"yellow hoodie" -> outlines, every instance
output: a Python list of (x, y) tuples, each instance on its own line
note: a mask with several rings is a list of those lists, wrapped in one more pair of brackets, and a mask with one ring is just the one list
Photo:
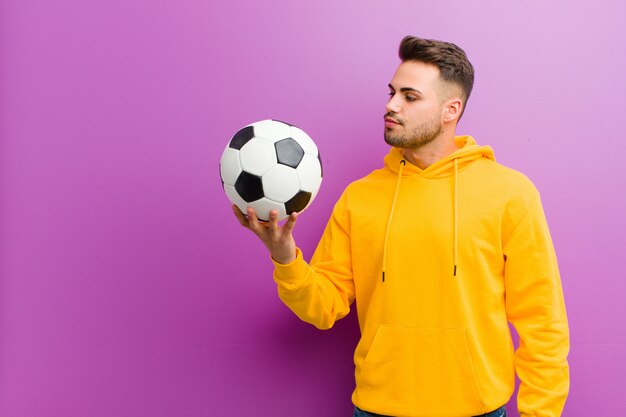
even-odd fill
[[(393, 147), (385, 159), (385, 167), (349, 185), (336, 205), (309, 266), (298, 249), (296, 261), (286, 265), (275, 263), (275, 278), (280, 298), (303, 320), (325, 330), (349, 312), (351, 303), (356, 299), (361, 338), (354, 355), (356, 386), (352, 398), (355, 405), (368, 411), (393, 416), (436, 417), (470, 417), (491, 411), (506, 403), (514, 390), (516, 371), (521, 381), (517, 403), (522, 417), (560, 417), (569, 387), (567, 356), (569, 348), (568, 327), (557, 262), (537, 190), (525, 176), (495, 162), (491, 147), (477, 145), (471, 136), (456, 137), (457, 151), (423, 170), (404, 160), (402, 150)], [(507, 322), (512, 322), (520, 337), (520, 346), (515, 352)]]

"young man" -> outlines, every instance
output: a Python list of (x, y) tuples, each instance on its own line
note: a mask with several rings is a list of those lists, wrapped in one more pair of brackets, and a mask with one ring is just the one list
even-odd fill
[[(471, 136), (455, 136), (456, 126), (472, 90), (474, 70), (463, 51), (454, 44), (411, 37), (402, 39), (399, 53), (402, 61), (389, 84), (390, 97), (386, 107), (384, 137), (392, 148), (384, 160), (384, 167), (349, 185), (337, 203), (312, 260), (307, 265), (291, 234), (298, 215), (293, 214), (283, 226), (277, 225), (277, 213), (271, 213), (269, 223), (260, 223), (251, 208), (245, 216), (232, 206), (241, 224), (255, 233), (268, 248), (275, 264), (274, 278), (281, 298), (301, 319), (325, 330), (347, 314), (356, 299), (361, 338), (354, 354), (356, 385), (352, 398), (356, 416), (378, 415), (436, 417), (504, 416), (504, 405), (513, 393), (516, 373), (521, 381), (517, 403), (522, 417), (560, 417), (568, 391), (568, 326), (556, 258), (538, 192), (526, 176), (496, 163), (491, 147), (478, 145)], [(514, 325), (520, 337), (520, 347), (514, 352), (508, 321)]]

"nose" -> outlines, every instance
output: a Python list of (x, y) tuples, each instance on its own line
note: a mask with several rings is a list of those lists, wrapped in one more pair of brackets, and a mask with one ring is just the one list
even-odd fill
[(394, 113), (398, 113), (401, 111), (400, 100), (397, 94), (391, 96), (387, 103), (385, 107), (387, 112)]

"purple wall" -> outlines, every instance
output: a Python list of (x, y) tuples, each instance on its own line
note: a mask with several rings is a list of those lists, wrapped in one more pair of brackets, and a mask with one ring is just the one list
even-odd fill
[(295, 237), (309, 258), (336, 199), (348, 183), (379, 166), (387, 148), (382, 139), (382, 119), (388, 84), (398, 62), (395, 49), (406, 33), (455, 41), (467, 51), (477, 70), (475, 89), (459, 131), (494, 147), (499, 161), (525, 172), (540, 188), (559, 258), (571, 327), (571, 392), (564, 416), (589, 417), (626, 414), (626, 318), (623, 257), (626, 249), (623, 128), (626, 66), (623, 21), (626, 11), (623, 1), (429, 2), (296, 1), (92, 0), (4, 0), (0, 10), (0, 417), (303, 416), (348, 417), (353, 379), (352, 351), (359, 334), (353, 314), (326, 333), (300, 322), (278, 300), (268, 257), (261, 244), (237, 225), (220, 185), (217, 160), (231, 135), (245, 123), (271, 117), (297, 124), (314, 137), (322, 152), (326, 177), (317, 201), (299, 220)]

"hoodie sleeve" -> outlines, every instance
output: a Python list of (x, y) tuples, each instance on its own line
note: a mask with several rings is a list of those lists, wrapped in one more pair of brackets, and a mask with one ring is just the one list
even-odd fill
[(560, 417), (569, 389), (569, 372), (567, 360), (569, 349), (569, 332), (560, 278), (555, 253), (538, 193), (535, 190), (535, 195), (527, 209), (504, 242), (506, 299), (507, 316), (518, 332), (521, 342), (516, 352), (516, 371), (520, 381), (518, 397), (518, 406), (521, 417)]
[(279, 297), (300, 319), (314, 325), (320, 329), (330, 329), (336, 321), (349, 314), (351, 304), (355, 296), (355, 292), (352, 274), (350, 239), (345, 211), (345, 195), (336, 204), (332, 215), (309, 265), (304, 261), (301, 251), (297, 249), (296, 260), (289, 264), (280, 264), (274, 261), (274, 279), (277, 284)]

